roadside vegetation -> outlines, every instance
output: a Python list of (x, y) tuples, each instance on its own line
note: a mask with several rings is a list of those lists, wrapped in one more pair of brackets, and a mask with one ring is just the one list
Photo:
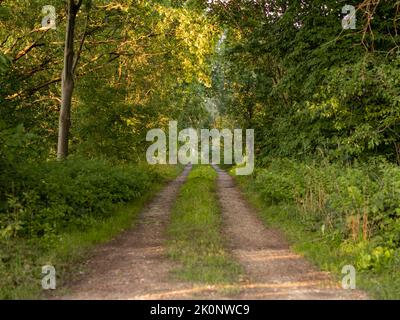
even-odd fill
[[(91, 161), (69, 160), (61, 163), (55, 162), (42, 165), (26, 174), (20, 185), (14, 184), (14, 189), (7, 215), (1, 215), (1, 223), (7, 227), (2, 229), (0, 240), (0, 299), (15, 299), (38, 298), (43, 292), (41, 285), (41, 268), (45, 265), (53, 265), (56, 270), (58, 289), (66, 281), (79, 273), (79, 265), (95, 245), (109, 240), (125, 229), (133, 227), (141, 208), (159, 189), (167, 181), (174, 178), (180, 171), (179, 167), (168, 166), (152, 167), (145, 165), (127, 165), (113, 166), (103, 161)], [(63, 180), (63, 185), (57, 182)], [(23, 198), (16, 195), (22, 194)]]
[(338, 278), (342, 278), (341, 272), (343, 265), (353, 265), (356, 270), (357, 288), (366, 290), (372, 297), (382, 299), (400, 299), (400, 254), (399, 243), (400, 239), (399, 218), (400, 188), (399, 189), (400, 173), (399, 167), (389, 164), (361, 164), (347, 167), (326, 163), (302, 163), (286, 159), (274, 159), (267, 167), (257, 170), (252, 176), (235, 178), (253, 205), (259, 209), (260, 216), (267, 226), (277, 227), (285, 232), (296, 250), (309, 258), (323, 270), (332, 271)]

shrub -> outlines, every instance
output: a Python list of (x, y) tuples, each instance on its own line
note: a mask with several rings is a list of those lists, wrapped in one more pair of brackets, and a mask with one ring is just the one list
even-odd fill
[(111, 214), (113, 204), (128, 202), (139, 198), (149, 189), (153, 182), (165, 178), (157, 170), (145, 165), (115, 165), (99, 160), (74, 159), (61, 162), (52, 161), (36, 164), (27, 163), (18, 167), (17, 173), (12, 180), (12, 186), (7, 189), (4, 195), (7, 199), (6, 204), (0, 211), (0, 237), (6, 238), (15, 237), (46, 237), (56, 234), (65, 228), (84, 228), (90, 223), (91, 219), (103, 218)]
[[(270, 162), (267, 167), (255, 171), (254, 182), (253, 186), (261, 196), (263, 200), (269, 204), (292, 204), (296, 209), (291, 216), (305, 223), (307, 229), (321, 232), (323, 236), (331, 235), (338, 236), (343, 243), (353, 243), (354, 250), (357, 251), (359, 266), (365, 268), (377, 268), (391, 259), (395, 255), (393, 250), (397, 250), (400, 246), (400, 167), (388, 163), (373, 164), (355, 164), (351, 166), (344, 167), (338, 164), (298, 162), (286, 159), (275, 159)], [(361, 250), (356, 248), (356, 243), (369, 243)]]

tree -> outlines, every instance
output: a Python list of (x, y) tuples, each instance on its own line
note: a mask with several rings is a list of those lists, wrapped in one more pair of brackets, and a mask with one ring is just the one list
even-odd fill
[[(67, 158), (68, 153), (69, 133), (71, 124), (70, 121), (72, 96), (74, 88), (74, 77), (76, 68), (86, 35), (86, 30), (84, 31), (78, 52), (74, 55), (74, 37), (76, 22), (76, 17), (82, 5), (82, 0), (79, 0), (77, 4), (74, 0), (68, 0), (67, 5), (67, 17), (66, 32), (64, 52), (64, 65), (62, 75), (62, 85), (61, 106), (59, 118), (59, 128), (57, 152), (57, 158), (60, 160)], [(88, 24), (89, 14), (88, 14), (86, 22)], [(90, 7), (88, 6), (87, 9), (89, 13)]]
[(214, 84), (221, 96), (230, 98), (221, 111), (240, 125), (251, 126), (256, 132), (260, 155), (258, 159), (279, 156), (306, 158), (317, 155), (324, 155), (333, 160), (365, 159), (372, 155), (382, 155), (392, 161), (399, 161), (399, 104), (400, 90), (395, 76), (399, 71), (398, 23), (400, 3), (367, 0), (354, 4), (357, 10), (357, 30), (343, 30), (341, 22), (343, 1), (289, 1), (285, 0), (261, 1), (232, 0), (228, 1), (212, 1), (211, 12), (226, 26), (228, 33), (219, 69), (223, 76), (223, 86)]

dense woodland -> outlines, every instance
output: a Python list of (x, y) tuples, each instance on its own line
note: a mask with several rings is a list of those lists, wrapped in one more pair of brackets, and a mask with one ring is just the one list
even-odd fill
[[(45, 253), (66, 233), (89, 228), (95, 221), (112, 215), (116, 204), (126, 203), (144, 196), (152, 186), (169, 178), (173, 169), (146, 165), (146, 133), (153, 128), (168, 128), (169, 120), (177, 120), (180, 128), (251, 128), (255, 130), (256, 168), (252, 176), (240, 178), (246, 190), (258, 194), (264, 206), (274, 208), (275, 214), (296, 224), (326, 246), (323, 252), (307, 248), (308, 252), (323, 266), (329, 265), (331, 257), (324, 260), (318, 256), (350, 257), (357, 269), (372, 279), (371, 291), (379, 297), (399, 297), (400, 287), (400, 58), (400, 2), (395, 0), (334, 1), (274, 0), (151, 0), (0, 0), (0, 297), (30, 296), (24, 287), (42, 253), (26, 253), (27, 247), (40, 247)], [(346, 3), (356, 6), (356, 28), (347, 30), (342, 28), (342, 8)], [(41, 12), (45, 4), (56, 7), (55, 28), (42, 26), (42, 20), (49, 12)]]

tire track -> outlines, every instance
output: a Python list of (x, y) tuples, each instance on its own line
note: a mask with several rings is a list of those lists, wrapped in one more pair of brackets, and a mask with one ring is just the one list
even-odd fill
[(108, 243), (97, 247), (92, 257), (86, 263), (85, 269), (87, 273), (81, 275), (79, 280), (69, 286), (70, 294), (60, 298), (62, 299), (145, 299), (153, 295), (160, 296), (166, 295), (167, 298), (184, 298), (190, 293), (191, 285), (171, 279), (170, 272), (175, 265), (165, 256), (166, 226), (169, 220), (171, 209), (181, 187), (192, 167), (188, 165), (181, 175), (176, 179), (168, 184), (144, 209), (137, 225), (131, 230), (127, 230)]
[(256, 216), (255, 210), (251, 208), (236, 186), (232, 177), (215, 165), (214, 168), (218, 174), (218, 193), (224, 224), (224, 233), (234, 258), (244, 267), (246, 274), (245, 278), (239, 286), (240, 294), (234, 298), (245, 299), (367, 299), (366, 294), (357, 290), (343, 290), (337, 282), (333, 281), (329, 273), (319, 271), (314, 266), (301, 256), (291, 251), (283, 235), (279, 231), (267, 228), (263, 224)]

